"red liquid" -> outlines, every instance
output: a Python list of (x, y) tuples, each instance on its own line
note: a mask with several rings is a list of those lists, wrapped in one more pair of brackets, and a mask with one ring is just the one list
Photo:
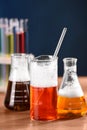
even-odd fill
[(33, 86), (30, 86), (30, 115), (31, 119), (44, 121), (45, 120), (56, 120), (57, 118), (57, 89), (56, 85), (55, 87), (42, 88), (38, 88)]
[(17, 33), (17, 53), (25, 53), (25, 45), (24, 36), (24, 32), (20, 33)]
[(8, 84), (7, 91), (4, 104), (5, 104), (5, 106), (9, 109), (17, 111), (23, 111), (31, 109), (30, 108), (30, 96), (29, 92), (30, 88), (29, 81), (21, 82), (17, 82), (9, 81)]

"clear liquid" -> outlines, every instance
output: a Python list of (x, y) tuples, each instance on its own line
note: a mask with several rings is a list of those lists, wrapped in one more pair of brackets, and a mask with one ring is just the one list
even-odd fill
[(21, 82), (17, 82), (9, 81), (8, 84), (7, 91), (4, 104), (5, 104), (5, 105), (8, 109), (18, 111), (23, 111), (31, 109), (30, 108), (30, 85), (29, 81)]

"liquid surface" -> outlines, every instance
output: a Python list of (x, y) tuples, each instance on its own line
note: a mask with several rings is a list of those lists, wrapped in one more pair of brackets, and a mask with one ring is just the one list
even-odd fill
[(82, 97), (84, 94), (80, 85), (76, 83), (75, 84), (73, 83), (74, 84), (68, 83), (67, 85), (63, 87), (62, 85), (62, 90), (60, 87), (59, 91), (59, 95), (66, 97), (72, 98), (75, 97)]
[(30, 86), (29, 81), (21, 82), (15, 82), (9, 81), (8, 84), (7, 91), (5, 99), (5, 102), (4, 103), (7, 108), (12, 110), (19, 111), (29, 110), (30, 108), (30, 93), (29, 95)]
[(70, 98), (62, 96), (59, 95), (58, 98), (57, 108), (58, 116), (59, 119), (70, 119), (82, 116), (86, 114), (87, 110), (87, 106), (84, 96), (80, 97), (76, 97)]
[(56, 120), (57, 118), (57, 89), (56, 85), (55, 87), (41, 88), (40, 86), (40, 88), (32, 86), (30, 86), (30, 115), (31, 119), (36, 120), (42, 120), (40, 121), (49, 120)]

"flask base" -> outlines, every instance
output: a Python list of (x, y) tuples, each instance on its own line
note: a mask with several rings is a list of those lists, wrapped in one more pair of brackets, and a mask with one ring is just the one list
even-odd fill
[(81, 117), (86, 115), (87, 111), (87, 110), (83, 112), (79, 112), (77, 113), (78, 110), (74, 110), (74, 112), (68, 112), (62, 111), (64, 112), (58, 112), (58, 119), (72, 119)]
[(87, 106), (84, 96), (80, 97), (76, 97), (70, 98), (68, 97), (58, 96), (58, 100), (57, 109), (58, 119), (71, 119), (80, 117), (86, 115), (87, 111)]
[(29, 105), (25, 106), (26, 105), (18, 105), (10, 106), (6, 104), (4, 104), (7, 109), (14, 111), (24, 111), (29, 110), (30, 106), (29, 108)]

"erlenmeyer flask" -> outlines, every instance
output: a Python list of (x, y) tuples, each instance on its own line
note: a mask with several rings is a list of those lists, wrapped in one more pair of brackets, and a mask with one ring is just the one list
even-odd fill
[(87, 111), (87, 106), (84, 95), (83, 91), (80, 85), (76, 71), (77, 69), (76, 62), (77, 64), (77, 59), (75, 58), (65, 58), (63, 59), (64, 65), (64, 73), (62, 82), (59, 89), (58, 96), (58, 102), (57, 106), (58, 110), (58, 118), (61, 119), (70, 119), (79, 117), (85, 115)]
[(29, 102), (30, 96), (29, 92), (30, 88), (30, 80), (28, 66), (28, 56), (25, 54), (12, 54), (11, 59), (11, 67), (9, 79), (8, 84), (7, 90), (6, 94), (5, 101), (4, 103), (7, 108), (12, 110), (19, 111), (29, 110), (30, 108), (30, 100)]

